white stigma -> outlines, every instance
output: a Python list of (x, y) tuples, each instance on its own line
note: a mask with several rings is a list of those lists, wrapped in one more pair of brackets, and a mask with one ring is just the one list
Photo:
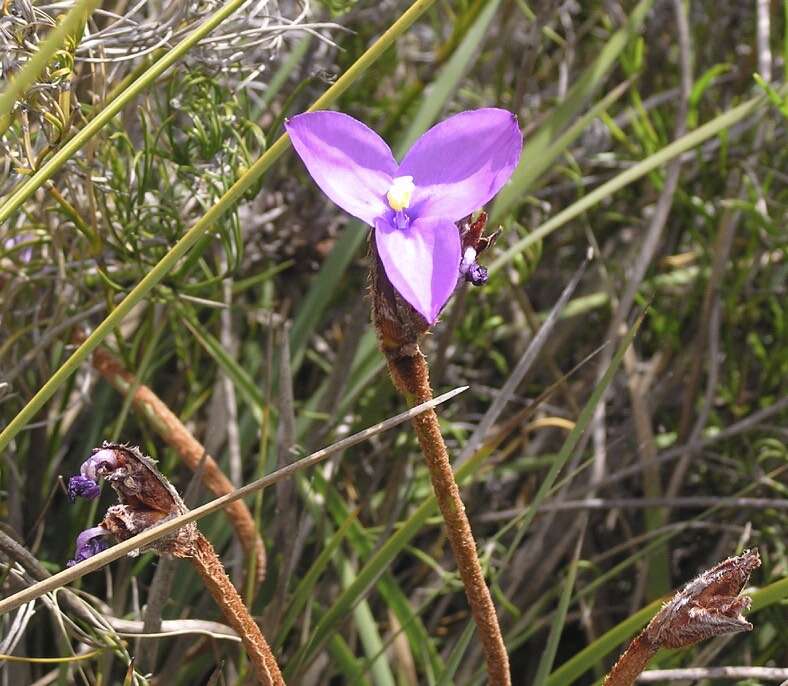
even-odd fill
[(460, 272), (464, 274), (467, 272), (470, 266), (474, 264), (477, 256), (477, 252), (474, 248), (469, 246), (465, 250), (462, 257), (460, 267)]
[(393, 178), (392, 184), (387, 193), (387, 199), (391, 208), (396, 211), (400, 211), (409, 207), (412, 194), (415, 189), (412, 176), (402, 176)]

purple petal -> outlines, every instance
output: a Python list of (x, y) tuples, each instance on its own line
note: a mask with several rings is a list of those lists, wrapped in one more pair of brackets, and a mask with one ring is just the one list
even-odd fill
[(80, 533), (76, 540), (76, 547), (74, 559), (67, 562), (67, 566), (70, 567), (91, 557), (106, 549), (108, 544), (104, 537), (110, 535), (108, 531), (102, 527), (98, 526), (87, 529)]
[(370, 128), (348, 115), (331, 111), (321, 111), (301, 114), (291, 118), (284, 125), (295, 149), (315, 182), (332, 201), (347, 212), (372, 226), (375, 218), (384, 214), (389, 208), (385, 201), (385, 196), (396, 174), (397, 164), (388, 145)]
[(517, 165), (522, 147), (522, 135), (515, 115), (503, 109), (485, 108), (461, 113), (447, 119), (433, 127), (418, 139), (402, 161), (397, 175), (412, 175), (416, 186), (409, 211), (411, 217), (441, 216), (456, 221), (468, 215), (488, 202), (508, 180)]
[(83, 497), (87, 499), (95, 499), (100, 494), (100, 487), (94, 480), (80, 475), (70, 477), (67, 490), (69, 500), (73, 503), (77, 497)]
[(95, 482), (98, 481), (99, 476), (103, 476), (106, 472), (114, 470), (118, 467), (118, 459), (114, 450), (106, 448), (95, 451), (86, 461), (85, 459), (80, 468), (80, 472), (82, 476)]
[(389, 280), (402, 297), (416, 309), (430, 324), (434, 323), (440, 311), (454, 290), (459, 275), (460, 251), (460, 238), (456, 225), (448, 219), (430, 217), (416, 219), (404, 230), (394, 228), (384, 218), (375, 222), (375, 238), (377, 250)]

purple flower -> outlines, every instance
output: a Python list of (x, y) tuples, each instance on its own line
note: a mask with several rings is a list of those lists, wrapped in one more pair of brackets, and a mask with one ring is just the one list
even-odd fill
[(108, 544), (104, 537), (109, 536), (109, 531), (100, 526), (96, 526), (83, 531), (79, 534), (76, 540), (76, 549), (74, 559), (67, 562), (67, 566), (70, 567), (91, 557), (106, 549)]
[(100, 494), (100, 487), (94, 480), (80, 475), (71, 477), (68, 484), (67, 493), (70, 501), (75, 503), (76, 497), (83, 497), (87, 499), (95, 499)]
[[(416, 141), (400, 163), (395, 160), (389, 147), (374, 131), (348, 115), (331, 111), (305, 113), (289, 119), (285, 125), (294, 147), (317, 184), (331, 200), (346, 211), (374, 228), (375, 245), (387, 277), (399, 293), (431, 324), (452, 293), (460, 274), (461, 240), (455, 223), (488, 202), (508, 180), (517, 165), (522, 147), (522, 135), (515, 115), (505, 110), (486, 108), (457, 114), (434, 126)], [(465, 277), (474, 282), (482, 282), (487, 276), (465, 264)]]

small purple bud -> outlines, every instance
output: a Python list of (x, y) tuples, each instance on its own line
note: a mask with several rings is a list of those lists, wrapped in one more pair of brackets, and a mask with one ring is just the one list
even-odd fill
[(100, 490), (99, 485), (91, 479), (80, 475), (70, 477), (68, 485), (67, 492), (69, 500), (74, 503), (77, 497), (81, 497), (92, 500), (99, 496)]
[(465, 280), (476, 286), (484, 285), (488, 279), (488, 270), (476, 262), (477, 251), (472, 247), (468, 246), (465, 250), (460, 265), (459, 269)]
[(466, 280), (476, 286), (481, 286), (487, 283), (488, 277), (488, 272), (487, 268), (474, 262), (474, 263), (470, 265), (464, 275)]
[(107, 548), (108, 544), (105, 538), (110, 533), (101, 526), (96, 526), (88, 529), (81, 532), (76, 540), (76, 547), (74, 559), (67, 562), (67, 567), (70, 567), (91, 557), (101, 552)]

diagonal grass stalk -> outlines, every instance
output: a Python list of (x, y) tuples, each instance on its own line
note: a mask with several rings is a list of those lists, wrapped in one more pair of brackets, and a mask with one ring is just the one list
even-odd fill
[(29, 601), (60, 588), (103, 566), (180, 528), (207, 515), (225, 508), (229, 504), (261, 490), (290, 476), (303, 469), (319, 463), (330, 457), (364, 441), (377, 434), (390, 429), (424, 412), (434, 408), (467, 390), (467, 385), (455, 389), (339, 441), (328, 447), (315, 452), (240, 488), (229, 494), (215, 499), (182, 515), (168, 520), (162, 524), (151, 528), (21, 591), (0, 601), (0, 615), (10, 611)]
[[(28, 402), (0, 434), (0, 451), (4, 449), (14, 437), (98, 345), (177, 263), (272, 165), (289, 148), (289, 137), (283, 134), (187, 232), (141, 281), (130, 292)], [(433, 4), (436, 0), (417, 0), (352, 66), (308, 109), (315, 110), (328, 107), (354, 83), (417, 18)], [(182, 47), (194, 34), (157, 63), (126, 91), (119, 99), (125, 98), (130, 91), (139, 91), (156, 77), (150, 73), (160, 74), (191, 46)], [(0, 210), (0, 222), (4, 221), (10, 214), (37, 186), (32, 186), (25, 194), (25, 189), (39, 177), (36, 173)], [(213, 28), (245, 1), (234, 0), (205, 23), (196, 33), (208, 27)], [(90, 138), (81, 132), (72, 142), (81, 143), (75, 147), (68, 144), (52, 160), (50, 164), (58, 160), (61, 164)], [(100, 114), (95, 121), (106, 119), (105, 114), (114, 108), (114, 104)], [(169, 59), (172, 53), (178, 53), (176, 58)], [(42, 183), (46, 175), (36, 182)], [(216, 19), (224, 11), (223, 17)], [(48, 164), (40, 172), (47, 170)]]

